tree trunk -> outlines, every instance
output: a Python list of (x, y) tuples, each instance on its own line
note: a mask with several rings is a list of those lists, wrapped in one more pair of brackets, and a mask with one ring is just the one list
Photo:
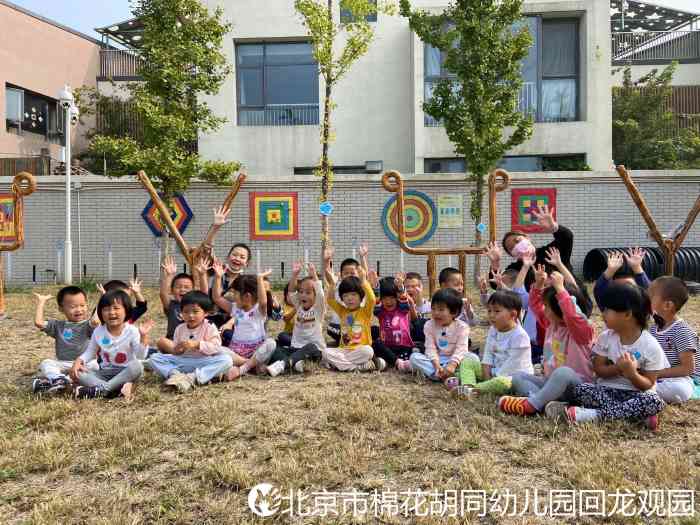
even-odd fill
[[(328, 201), (332, 175), (329, 160), (329, 142), (331, 114), (332, 78), (325, 78), (324, 117), (322, 127), (322, 134), (321, 177), (322, 175), (320, 202), (322, 203)], [(321, 259), (329, 244), (330, 238), (330, 232), (329, 217), (321, 213)], [(332, 0), (328, 0), (328, 18), (332, 21), (333, 5)]]
[[(478, 227), (481, 222), (482, 217), (485, 176), (484, 174), (476, 174), (472, 176), (475, 180), (476, 186), (472, 196), (471, 215), (474, 224), (475, 232), (475, 237), (474, 246), (480, 246), (483, 239), (482, 234)], [(474, 265), (473, 280), (474, 285), (478, 284), (481, 273), (481, 256), (476, 256)]]

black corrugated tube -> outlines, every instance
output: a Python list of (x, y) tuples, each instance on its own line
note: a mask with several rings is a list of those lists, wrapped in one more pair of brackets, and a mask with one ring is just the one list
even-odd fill
[[(676, 276), (686, 281), (700, 281), (700, 247), (681, 247), (676, 254), (674, 272)], [(608, 256), (613, 252), (627, 251), (631, 248), (597, 248), (589, 251), (584, 260), (583, 267), (584, 280), (594, 281), (606, 270)], [(650, 281), (664, 274), (664, 257), (659, 247), (645, 247), (646, 254), (642, 266)]]

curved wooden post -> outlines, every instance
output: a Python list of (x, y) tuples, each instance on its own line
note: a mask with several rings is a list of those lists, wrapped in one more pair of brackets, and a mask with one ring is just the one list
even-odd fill
[[(385, 190), (391, 193), (396, 193), (399, 247), (407, 254), (428, 256), (427, 269), (431, 296), (434, 292), (436, 287), (436, 255), (458, 255), (460, 268), (463, 276), (466, 272), (466, 255), (480, 255), (485, 253), (488, 245), (450, 248), (415, 248), (408, 246), (406, 233), (404, 212), (405, 206), (403, 181), (399, 172), (395, 171), (387, 171), (382, 178), (382, 184)], [(496, 242), (496, 193), (504, 191), (509, 187), (510, 177), (509, 173), (502, 169), (497, 169), (490, 174), (488, 182), (489, 192), (489, 242)]]

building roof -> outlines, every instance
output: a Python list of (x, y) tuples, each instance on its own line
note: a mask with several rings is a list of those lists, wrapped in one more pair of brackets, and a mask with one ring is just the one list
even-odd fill
[(97, 45), (102, 46), (103, 44), (98, 40), (76, 30), (62, 24), (19, 6), (7, 0), (0, 0), (0, 4), (10, 8), (48, 24), (67, 32), (89, 41)]
[(128, 20), (100, 28), (96, 28), (95, 31), (128, 47), (135, 48), (139, 48), (143, 37), (144, 26), (141, 20), (137, 18), (133, 18)]
[[(632, 0), (610, 0), (611, 12), (611, 32), (671, 31), (685, 28), (690, 29), (691, 23), (700, 21), (700, 13), (686, 11), (660, 6), (651, 2)], [(623, 4), (625, 4), (624, 15), (624, 25), (623, 22)]]

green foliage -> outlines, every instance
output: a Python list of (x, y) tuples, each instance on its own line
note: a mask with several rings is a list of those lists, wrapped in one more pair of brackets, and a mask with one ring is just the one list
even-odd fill
[[(203, 161), (194, 150), (199, 135), (217, 130), (226, 121), (214, 115), (202, 96), (216, 94), (231, 70), (221, 49), (223, 39), (230, 29), (230, 25), (222, 22), (223, 12), (219, 7), (211, 13), (197, 0), (141, 0), (135, 3), (133, 15), (143, 20), (145, 30), (139, 54), (143, 65), (140, 72), (144, 82), (129, 83), (126, 88), (130, 99), (126, 103), (114, 97), (106, 97), (83, 92), (79, 98), (81, 113), (89, 114), (99, 108), (105, 125), (92, 135), (88, 155), (99, 163), (104, 156), (110, 161), (110, 176), (122, 176), (144, 169), (158, 189), (168, 196), (186, 190), (194, 177), (221, 185), (230, 184), (232, 176), (240, 166), (238, 162)], [(128, 126), (121, 120), (128, 111), (129, 117)]]
[(669, 102), (672, 95), (671, 82), (677, 66), (675, 61), (660, 72), (656, 68), (635, 82), (632, 81), (631, 70), (628, 66), (623, 71), (623, 85), (613, 90), (612, 126), (613, 144), (613, 156), (616, 164), (622, 164), (631, 169), (683, 169), (700, 167), (700, 137), (693, 130), (685, 129), (675, 132), (675, 118), (670, 108)]
[(476, 224), (480, 221), (485, 177), (507, 151), (527, 140), (532, 134), (532, 120), (518, 111), (518, 100), (522, 82), (520, 61), (526, 57), (532, 41), (526, 27), (513, 31), (512, 26), (521, 19), (522, 0), (458, 0), (451, 2), (443, 12), (436, 14), (420, 10), (412, 11), (408, 0), (400, 0), (401, 14), (409, 19), (411, 29), (425, 42), (440, 50), (445, 57), (444, 67), (451, 75), (449, 79), (442, 79), (434, 90), (432, 99), (424, 102), (423, 107), (427, 114), (443, 123), (445, 130), (457, 153), (464, 156), (471, 172), (470, 177), (476, 184), (476, 189), (472, 194), (471, 215)]
[(545, 157), (543, 158), (542, 167), (543, 171), (591, 171), (590, 165), (586, 164), (584, 155), (575, 155), (571, 156), (561, 156)]

